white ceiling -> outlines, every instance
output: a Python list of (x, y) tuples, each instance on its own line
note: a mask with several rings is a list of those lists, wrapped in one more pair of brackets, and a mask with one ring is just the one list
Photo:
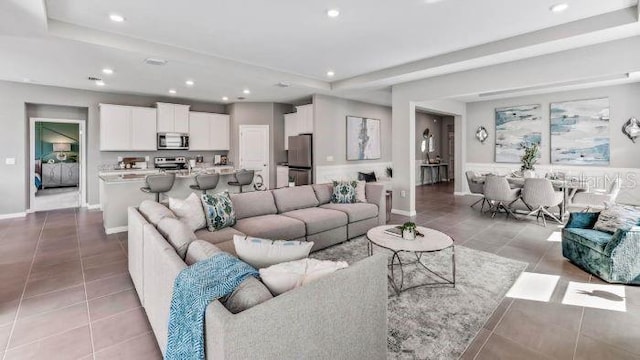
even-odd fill
[[(432, 4), (419, 0), (340, 0), (316, 1), (283, 0), (275, 1), (253, 0), (192, 0), (188, 2), (171, 0), (47, 0), (45, 9), (41, 0), (4, 0), (0, 7), (0, 79), (18, 81), (28, 77), (38, 83), (75, 88), (158, 95), (166, 95), (169, 88), (178, 89), (178, 97), (219, 102), (222, 96), (229, 96), (233, 102), (245, 87), (251, 89), (248, 101), (292, 101), (316, 93), (320, 93), (385, 104), (391, 101), (389, 83), (338, 89), (333, 84), (395, 67), (398, 71), (407, 73), (401, 65), (475, 47), (467, 57), (487, 56), (485, 52), (475, 50), (515, 36), (522, 36), (544, 29), (557, 28), (557, 36), (569, 38), (576, 35), (560, 25), (635, 6), (638, 0), (562, 0), (570, 4), (570, 9), (560, 15), (548, 11), (556, 0), (445, 0)], [(164, 67), (147, 66), (142, 60), (150, 56), (166, 58), (170, 62)], [(107, 87), (99, 88), (85, 78), (90, 75), (104, 77)], [(606, 41), (597, 27), (580, 36), (593, 35), (591, 41)], [(114, 23), (107, 18), (113, 12), (126, 16), (125, 23)], [(335, 19), (326, 17), (327, 8), (340, 8), (341, 16)], [(103, 76), (99, 70), (107, 66), (117, 71), (113, 76)], [(293, 84), (288, 89), (275, 86), (281, 80)], [(329, 79), (324, 75), (329, 68), (337, 73), (335, 78)], [(184, 86), (185, 79), (193, 79), (197, 84), (191, 88)], [(521, 56), (535, 56), (522, 45)], [(485, 66), (492, 61), (485, 60), (476, 66)], [(611, 28), (625, 24), (612, 22)], [(548, 52), (560, 50), (549, 48)]]

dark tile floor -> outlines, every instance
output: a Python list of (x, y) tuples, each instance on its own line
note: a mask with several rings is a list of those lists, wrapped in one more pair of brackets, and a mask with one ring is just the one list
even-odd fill
[[(157, 359), (161, 357), (148, 323), (135, 294), (126, 268), (126, 234), (105, 236), (103, 231), (100, 211), (61, 210), (30, 215), (26, 218), (0, 221), (0, 351), (5, 359)], [(457, 244), (527, 262), (527, 272), (559, 276), (559, 280), (548, 301), (532, 301), (506, 297), (465, 353), (462, 359), (640, 359), (640, 287), (625, 287), (626, 312), (562, 304), (569, 283), (604, 284), (563, 259), (557, 239), (558, 226), (550, 225), (546, 228), (536, 224), (535, 220), (505, 220), (502, 216), (492, 219), (469, 207), (473, 198), (453, 197), (451, 184), (418, 187), (416, 223), (446, 232), (456, 239)], [(393, 215), (392, 222), (400, 222), (408, 219)]]

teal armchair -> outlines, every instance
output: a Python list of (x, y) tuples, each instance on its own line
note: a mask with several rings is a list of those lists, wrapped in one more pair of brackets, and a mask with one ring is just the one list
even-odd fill
[(586, 271), (597, 276), (610, 283), (634, 284), (640, 285), (640, 227), (635, 227), (629, 230), (619, 229), (613, 234), (593, 229), (598, 217), (599, 213), (571, 213), (569, 220), (562, 232), (562, 246), (563, 256)]

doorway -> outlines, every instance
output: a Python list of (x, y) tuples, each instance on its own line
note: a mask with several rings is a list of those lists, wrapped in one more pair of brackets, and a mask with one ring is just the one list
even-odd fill
[(30, 165), (29, 176), (30, 212), (42, 211), (67, 208), (76, 208), (82, 206), (86, 198), (85, 191), (86, 186), (85, 127), (85, 121), (77, 120), (40, 118), (30, 118)]
[(437, 187), (440, 191), (453, 192), (454, 190), (453, 183), (455, 170), (455, 133), (454, 124), (455, 120), (453, 116), (446, 115), (422, 110), (416, 110), (415, 132), (416, 136), (415, 147), (415, 163), (416, 185), (419, 187)]
[(239, 125), (239, 168), (255, 171), (255, 178), (261, 177), (261, 181), (264, 189), (270, 189), (270, 166), (269, 162), (270, 156), (269, 125)]

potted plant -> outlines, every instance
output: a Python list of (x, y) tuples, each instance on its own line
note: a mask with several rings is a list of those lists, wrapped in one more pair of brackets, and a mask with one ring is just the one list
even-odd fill
[(291, 187), (295, 187), (295, 178), (293, 176), (289, 176), (289, 177), (288, 181), (289, 179), (288, 186)]
[(414, 240), (416, 236), (416, 229), (417, 227), (415, 223), (411, 222), (406, 222), (401, 226), (402, 234), (402, 238), (406, 240)]
[(535, 168), (534, 166), (538, 159), (539, 155), (539, 144), (535, 143), (531, 143), (524, 146), (524, 153), (521, 159), (522, 164), (521, 169), (524, 178), (530, 178), (535, 177)]
[(390, 178), (392, 178), (393, 172), (393, 171), (392, 167), (386, 167), (386, 175)]

